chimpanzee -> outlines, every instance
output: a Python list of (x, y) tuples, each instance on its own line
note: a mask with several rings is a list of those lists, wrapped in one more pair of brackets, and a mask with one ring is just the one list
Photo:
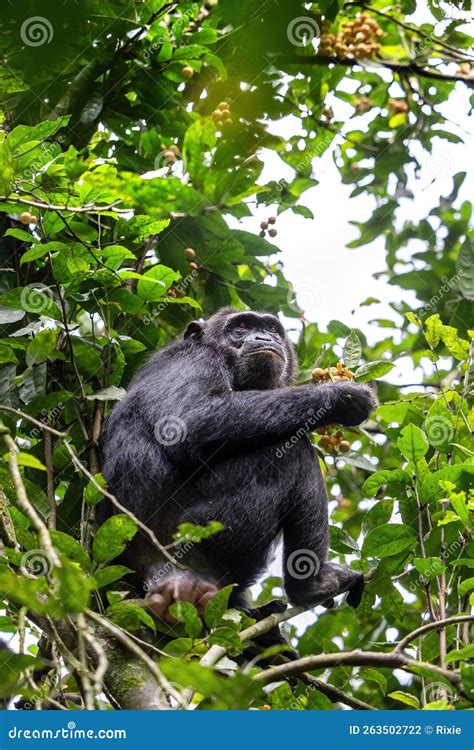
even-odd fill
[(212, 519), (222, 522), (224, 529), (198, 544), (187, 544), (177, 569), (139, 532), (128, 548), (128, 562), (144, 585), (152, 613), (169, 622), (175, 622), (167, 609), (175, 600), (193, 602), (200, 612), (222, 586), (235, 583), (231, 605), (245, 608), (245, 590), (260, 577), (278, 540), (283, 536), (285, 590), (292, 604), (332, 606), (334, 596), (349, 591), (348, 604), (358, 606), (363, 590), (363, 574), (328, 561), (328, 508), (324, 481), (308, 433), (328, 424), (357, 425), (364, 421), (376, 404), (370, 388), (350, 382), (331, 382), (321, 385), (292, 386), (296, 368), (294, 350), (278, 318), (269, 313), (239, 312), (225, 308), (213, 315), (206, 323), (192, 321), (184, 333), (184, 339), (157, 351), (135, 377), (124, 399), (115, 406), (107, 420), (103, 440), (105, 477), (111, 492), (152, 530), (163, 545), (170, 545), (178, 525), (185, 522), (206, 526)]

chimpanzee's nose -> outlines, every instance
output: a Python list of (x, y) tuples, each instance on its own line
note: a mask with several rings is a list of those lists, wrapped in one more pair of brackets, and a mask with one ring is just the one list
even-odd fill
[(255, 336), (255, 340), (258, 341), (268, 342), (272, 342), (272, 339), (270, 335), (262, 332), (258, 332)]

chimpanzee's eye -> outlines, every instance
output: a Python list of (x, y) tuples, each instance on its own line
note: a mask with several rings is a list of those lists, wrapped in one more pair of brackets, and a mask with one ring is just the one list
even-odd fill
[(248, 328), (247, 324), (245, 322), (241, 322), (237, 325), (236, 330), (247, 330)]
[(276, 326), (275, 325), (271, 325), (273, 326), (270, 326), (269, 331), (273, 333), (277, 333), (278, 331)]

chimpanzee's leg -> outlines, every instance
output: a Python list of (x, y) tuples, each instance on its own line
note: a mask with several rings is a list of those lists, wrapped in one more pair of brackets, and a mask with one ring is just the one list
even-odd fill
[(347, 567), (327, 562), (329, 534), (328, 523), (328, 502), (323, 478), (312, 447), (307, 439), (303, 438), (298, 445), (293, 447), (294, 461), (298, 461), (296, 483), (294, 493), (289, 499), (283, 523), (284, 539), (284, 572), (285, 588), (290, 601), (295, 605), (314, 606), (321, 604), (328, 607), (333, 606), (334, 597), (345, 592), (349, 592), (348, 603), (355, 607), (359, 605), (364, 586), (364, 579), (362, 574)]

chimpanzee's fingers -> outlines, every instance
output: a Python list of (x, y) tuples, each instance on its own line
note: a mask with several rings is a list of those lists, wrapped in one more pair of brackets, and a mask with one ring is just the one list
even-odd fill
[(169, 598), (166, 597), (159, 593), (151, 593), (147, 598), (149, 608), (154, 616), (162, 620), (168, 608), (170, 602)]

